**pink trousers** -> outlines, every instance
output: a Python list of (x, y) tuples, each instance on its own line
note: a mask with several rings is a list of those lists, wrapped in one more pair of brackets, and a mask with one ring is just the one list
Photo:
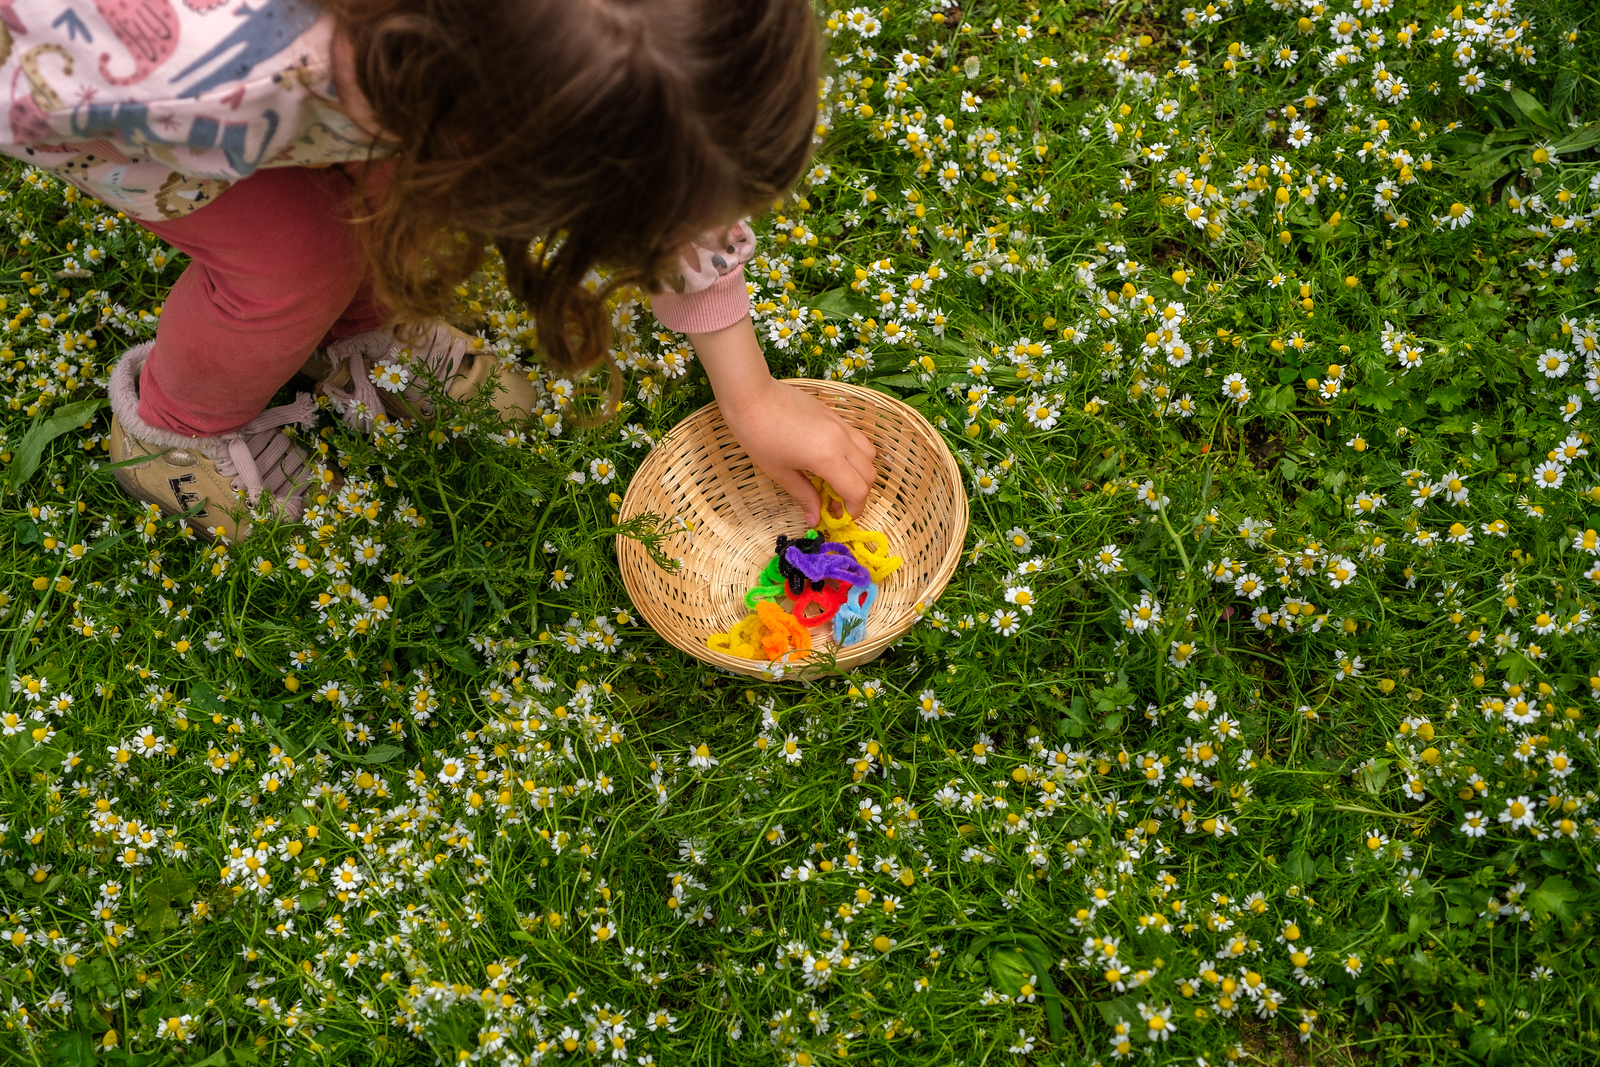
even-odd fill
[(314, 349), (334, 339), (375, 329), (384, 324), (385, 310), (373, 297), (366, 260), (350, 218), (352, 193), (360, 167), (259, 169), (194, 214), (170, 221), (140, 223), (192, 259), (165, 301), (154, 347), (141, 375), (139, 415), (152, 425), (188, 436), (213, 436), (239, 429), (266, 408), (277, 391), (299, 370)]

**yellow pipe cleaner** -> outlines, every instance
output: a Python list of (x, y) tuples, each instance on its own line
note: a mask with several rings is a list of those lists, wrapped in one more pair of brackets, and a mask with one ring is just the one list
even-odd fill
[[(842, 498), (821, 478), (814, 476), (810, 479), (821, 495), (822, 501), (819, 528), (827, 540), (845, 544), (851, 548), (858, 562), (867, 569), (874, 583), (880, 583), (903, 564), (903, 557), (888, 555), (888, 537), (881, 532), (860, 529), (845, 507)], [(840, 515), (836, 518), (831, 512), (831, 506), (835, 501), (840, 505)]]
[(750, 659), (767, 659), (760, 643), (762, 628), (758, 614), (751, 613), (728, 632), (714, 634), (707, 638), (707, 647), (714, 651), (725, 652), (736, 657)]

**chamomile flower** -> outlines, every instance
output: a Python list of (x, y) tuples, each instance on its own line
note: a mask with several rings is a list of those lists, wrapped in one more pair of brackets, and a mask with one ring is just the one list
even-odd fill
[(1170, 499), (1157, 491), (1152, 480), (1146, 480), (1135, 488), (1136, 499), (1153, 511), (1158, 511), (1170, 503)]
[(369, 372), (374, 384), (379, 388), (393, 394), (401, 393), (411, 382), (412, 372), (406, 364), (398, 362), (380, 364)]
[(1122, 552), (1118, 546), (1111, 544), (1107, 544), (1100, 547), (1091, 560), (1094, 570), (1103, 575), (1109, 575), (1123, 571)]
[(1509, 826), (1514, 829), (1533, 825), (1536, 809), (1529, 797), (1524, 795), (1507, 800), (1503, 809), (1498, 816), (1498, 821)]
[(1172, 1020), (1172, 1008), (1168, 1006), (1157, 1008), (1140, 1003), (1137, 1008), (1146, 1026), (1146, 1036), (1153, 1042), (1165, 1042), (1176, 1032), (1176, 1026)]
[(1566, 474), (1564, 465), (1555, 460), (1548, 460), (1535, 467), (1532, 474), (1532, 480), (1537, 487), (1544, 489), (1552, 489), (1559, 488), (1565, 480)]
[(1026, 555), (1033, 548), (1033, 539), (1020, 527), (1013, 527), (1005, 533), (1006, 542), (1013, 552), (1019, 555)]
[(1360, 656), (1335, 651), (1335, 680), (1340, 681), (1361, 676), (1364, 666)]
[(1245, 406), (1251, 398), (1251, 393), (1247, 379), (1241, 373), (1235, 372), (1226, 376), (1221, 385), (1221, 392), (1224, 398), (1233, 401), (1239, 408)]

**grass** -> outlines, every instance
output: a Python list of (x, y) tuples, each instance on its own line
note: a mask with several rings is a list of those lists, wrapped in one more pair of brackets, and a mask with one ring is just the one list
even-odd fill
[[(106, 367), (153, 327), (180, 264), (136, 227), (38, 170), (0, 169), (6, 489), (0, 526), (6, 676), (0, 745), (0, 1056), (25, 1064), (612, 1063), (1576, 1063), (1597, 1056), (1596, 643), (1596, 241), (1595, 13), (1577, 0), (1495, 9), (1469, 60), (1446, 3), (1375, 2), (1339, 48), (1340, 7), (1226, 3), (1194, 11), (1125, 0), (1112, 5), (1007, 2), (828, 10), (832, 60), (818, 170), (764, 224), (753, 299), (775, 369), (861, 381), (904, 397), (938, 423), (972, 480), (972, 527), (963, 566), (926, 621), (878, 663), (834, 682), (752, 685), (700, 667), (637, 624), (610, 558), (617, 498), (645, 445), (710, 396), (685, 347), (634, 305), (617, 310), (628, 403), (616, 424), (583, 431), (551, 394), (533, 431), (509, 436), (476, 409), (360, 437), (326, 417), (314, 440), (351, 486), (305, 525), (266, 525), (246, 543), (207, 548), (120, 496), (104, 465)], [(534, 343), (491, 277), (460, 308), (509, 357)]]

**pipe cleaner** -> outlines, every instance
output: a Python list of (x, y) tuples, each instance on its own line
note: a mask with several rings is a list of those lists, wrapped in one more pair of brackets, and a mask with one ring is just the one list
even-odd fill
[[(791, 539), (781, 535), (777, 539), (777, 549), (780, 573), (791, 587), (803, 587), (808, 577), (802, 568), (798, 567), (787, 558), (791, 550), (802, 558), (820, 552), (824, 543), (820, 536), (808, 531), (809, 536), (798, 539)], [(812, 587), (820, 589), (821, 578), (812, 581)]]
[[(882, 532), (861, 529), (844, 506), (842, 498), (825, 482), (814, 476), (812, 481), (822, 498), (818, 528), (831, 540), (849, 546), (858, 562), (865, 567), (874, 583), (880, 583), (904, 563), (901, 557), (887, 555), (888, 539)], [(837, 518), (830, 512), (833, 502), (839, 503), (840, 514)]]
[(778, 660), (793, 649), (795, 659), (801, 659), (809, 654), (811, 647), (809, 631), (791, 614), (784, 611), (771, 601), (760, 601), (757, 605), (757, 614), (762, 625), (761, 646), (768, 660)]
[(833, 620), (833, 632), (836, 643), (842, 647), (860, 643), (865, 637), (868, 614), (875, 603), (879, 591), (876, 583), (870, 583), (864, 586), (853, 587), (835, 614)]
[[(810, 555), (801, 554), (797, 548), (791, 546), (785, 554), (788, 564), (813, 583), (830, 579), (851, 585), (866, 585), (871, 581), (868, 571), (857, 561), (845, 545), (833, 542), (823, 544), (823, 551)], [(796, 583), (790, 578), (791, 587)]]
[(707, 647), (715, 651), (721, 651), (740, 658), (753, 659), (762, 659), (766, 658), (760, 643), (762, 628), (759, 616), (753, 612), (725, 633), (714, 634), (707, 638)]
[(785, 535), (779, 535), (776, 540), (776, 553), (782, 555), (788, 546), (798, 546), (803, 552), (812, 553), (819, 551), (823, 542), (818, 531), (814, 529), (809, 529), (799, 538), (790, 538)]
[(785, 579), (781, 571), (780, 560), (776, 555), (768, 563), (761, 573), (756, 586), (747, 592), (744, 599), (747, 607), (753, 612), (759, 600), (776, 600), (785, 595)]
[[(805, 585), (797, 594), (790, 588), (789, 594), (794, 603), (793, 616), (807, 627), (823, 626), (830, 622), (839, 608), (849, 596), (850, 586), (836, 583), (817, 590)], [(807, 609), (814, 604), (818, 609), (818, 614), (808, 616)]]

